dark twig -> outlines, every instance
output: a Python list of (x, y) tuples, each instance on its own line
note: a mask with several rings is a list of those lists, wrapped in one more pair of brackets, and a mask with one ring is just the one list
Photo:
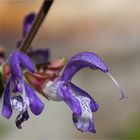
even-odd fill
[(22, 46), (20, 50), (21, 51), (25, 53), (26, 53), (29, 48), (30, 47), (33, 40), (43, 21), (45, 18), (54, 0), (44, 0), (44, 3), (42, 5), (40, 10), (35, 19), (31, 28), (29, 32), (25, 38), (22, 44)]

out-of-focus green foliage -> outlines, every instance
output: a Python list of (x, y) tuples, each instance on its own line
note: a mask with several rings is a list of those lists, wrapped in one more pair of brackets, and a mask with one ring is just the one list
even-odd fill
[(0, 139), (5, 135), (7, 131), (9, 131), (8, 127), (5, 125), (3, 125), (5, 124), (0, 121)]
[(2, 75), (2, 65), (0, 65), (0, 99), (4, 91), (4, 85)]
[(140, 118), (135, 118), (129, 122), (128, 123), (126, 126), (124, 126), (122, 130), (118, 132), (117, 132), (112, 136), (118, 139), (140, 139)]
[(140, 139), (140, 119), (139, 121), (134, 123), (133, 125), (129, 127), (126, 135), (121, 137), (124, 137), (122, 138), (136, 139)]

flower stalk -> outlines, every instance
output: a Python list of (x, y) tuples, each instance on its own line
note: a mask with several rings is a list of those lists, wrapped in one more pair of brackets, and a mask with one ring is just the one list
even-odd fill
[(44, 0), (44, 1), (39, 12), (36, 17), (31, 28), (29, 32), (25, 38), (22, 44), (22, 46), (20, 50), (21, 52), (26, 53), (28, 49), (29, 49), (34, 38), (41, 25), (45, 18), (54, 0)]

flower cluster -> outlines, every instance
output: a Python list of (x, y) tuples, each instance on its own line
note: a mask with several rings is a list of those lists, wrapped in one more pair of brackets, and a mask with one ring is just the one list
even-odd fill
[(30, 109), (35, 115), (39, 115), (42, 111), (44, 107), (44, 105), (41, 101), (36, 95), (34, 91), (24, 79), (24, 73), (22, 73), (21, 68), (22, 66), (22, 69), (29, 69), (27, 70), (33, 73), (35, 69), (34, 66), (28, 57), (24, 54), (18, 51), (16, 51), (12, 53), (8, 60), (8, 63), (10, 67), (10, 76), (7, 82), (6, 87), (4, 93), (3, 107), (2, 111), (2, 115), (7, 118), (10, 118), (12, 114), (12, 111), (15, 110), (19, 112), (19, 114), (16, 119), (16, 126), (19, 128), (21, 128), (21, 123), (29, 118), (28, 111), (27, 111), (29, 106), (30, 108)]
[[(73, 83), (71, 81), (74, 75), (80, 70), (84, 68), (90, 68), (94, 70), (99, 70), (110, 76), (119, 88), (118, 84), (115, 80), (109, 73), (109, 71), (106, 65), (102, 59), (96, 54), (92, 52), (83, 52), (75, 55), (67, 61), (63, 58), (50, 63), (49, 58), (49, 51), (46, 49), (45, 51), (40, 49), (36, 50), (30, 49), (28, 54), (30, 58), (25, 54), (17, 50), (12, 53), (8, 59), (7, 63), (3, 64), (3, 76), (5, 80), (5, 88), (3, 100), (3, 104), (2, 115), (8, 119), (11, 117), (13, 110), (17, 111), (19, 112), (15, 122), (17, 127), (20, 129), (23, 122), (29, 119), (28, 109), (30, 109), (33, 114), (38, 115), (43, 111), (44, 105), (37, 95), (38, 93), (42, 95), (46, 98), (55, 101), (64, 101), (68, 105), (72, 112), (72, 116), (73, 122), (76, 128), (81, 131), (88, 132), (97, 133), (94, 126), (93, 113), (99, 109), (99, 106), (93, 98), (85, 91), (77, 86)], [(29, 30), (31, 26), (33, 20), (36, 14), (31, 14), (25, 18), (23, 29), (23, 38), (25, 37)], [(122, 97), (120, 98), (124, 98), (123, 92), (121, 90)], [(18, 47), (20, 47), (20, 43), (18, 43)]]

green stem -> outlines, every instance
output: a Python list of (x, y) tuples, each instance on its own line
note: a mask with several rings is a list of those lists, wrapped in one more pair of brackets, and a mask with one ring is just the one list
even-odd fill
[(22, 44), (22, 46), (20, 50), (21, 51), (24, 53), (26, 53), (30, 47), (33, 40), (43, 21), (45, 18), (54, 0), (44, 0), (44, 3), (42, 5), (40, 10), (35, 19), (35, 21), (34, 21), (32, 26), (29, 32), (25, 38)]

